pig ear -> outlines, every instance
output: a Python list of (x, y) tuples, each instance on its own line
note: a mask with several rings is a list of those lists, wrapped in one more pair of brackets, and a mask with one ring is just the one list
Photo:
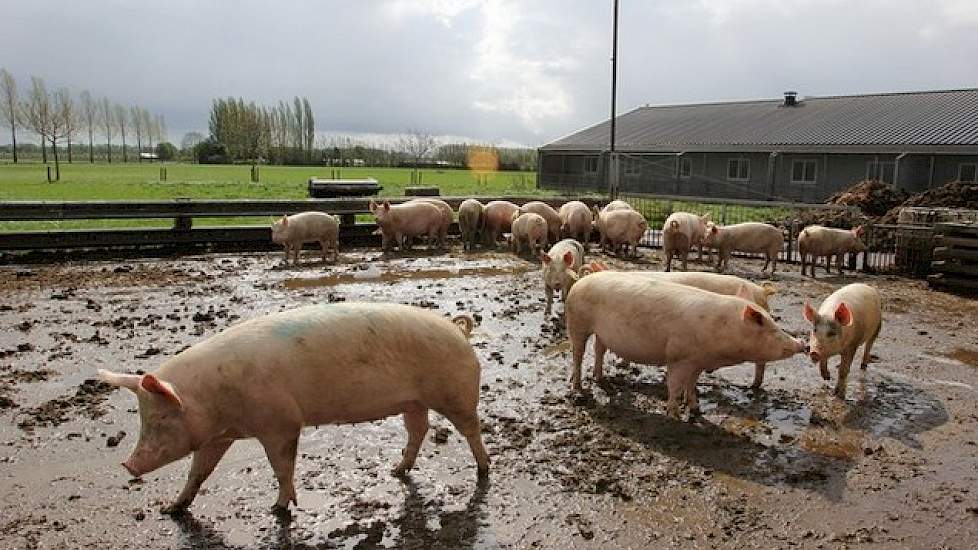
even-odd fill
[(181, 408), (183, 406), (182, 401), (179, 397), (171, 384), (160, 380), (152, 374), (147, 374), (142, 377), (140, 384), (141, 388), (151, 393), (159, 395)]
[(704, 222), (708, 222), (711, 221), (711, 213), (708, 212), (701, 216), (701, 218)]
[(372, 198), (369, 202), (368, 207), (368, 209), (372, 212), (376, 209), (377, 205), (375, 201)]
[(709, 226), (711, 233), (716, 234), (718, 233), (718, 226), (712, 224)]
[(865, 230), (864, 226), (861, 225), (856, 227), (852, 230), (854, 234), (858, 237), (860, 237), (864, 234)]
[(748, 305), (749, 306), (745, 306), (742, 312), (742, 319), (747, 322), (751, 322), (755, 323), (760, 326), (764, 326), (764, 315), (759, 311), (753, 307)]
[(102, 381), (111, 385), (118, 387), (126, 388), (134, 392), (137, 390), (142, 376), (130, 374), (123, 374), (111, 372), (103, 369), (98, 369), (98, 378)]
[(844, 326), (851, 326), (853, 322), (852, 314), (850, 309), (846, 303), (842, 302), (837, 306), (834, 316), (835, 320)]
[(567, 251), (563, 256), (563, 261), (565, 265), (569, 266), (573, 264), (574, 257), (572, 251)]
[(281, 219), (282, 225), (287, 226), (288, 224), (288, 217), (285, 215), (283, 215)]
[(815, 323), (817, 316), (817, 314), (811, 305), (807, 300), (804, 305), (803, 311), (805, 319), (812, 323)]
[(552, 259), (548, 254), (544, 253), (541, 256), (541, 261), (545, 264), (549, 264), (552, 260)]
[(390, 210), (390, 205), (389, 201), (385, 200), (383, 203), (383, 206), (384, 210)]
[(739, 287), (736, 294), (736, 297), (749, 301), (753, 301), (753, 297), (750, 291), (747, 286), (742, 284)]

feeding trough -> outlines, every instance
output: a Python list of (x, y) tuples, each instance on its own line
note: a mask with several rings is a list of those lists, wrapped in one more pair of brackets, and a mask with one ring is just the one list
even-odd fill
[(375, 195), (379, 193), (383, 188), (374, 178), (354, 179), (334, 179), (310, 178), (308, 181), (308, 193), (311, 198), (361, 197)]

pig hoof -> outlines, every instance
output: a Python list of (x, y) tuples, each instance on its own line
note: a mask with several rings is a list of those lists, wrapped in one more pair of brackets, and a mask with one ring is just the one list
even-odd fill
[(165, 515), (176, 516), (181, 515), (187, 513), (189, 503), (175, 502), (161, 508), (161, 513)]
[(479, 480), (485, 480), (489, 478), (489, 469), (488, 465), (483, 467), (482, 466), (478, 467), (477, 471), (477, 475)]
[(291, 512), (288, 503), (284, 504), (275, 503), (271, 508), (271, 513), (279, 517), (291, 517)]
[(399, 466), (392, 470), (392, 475), (396, 477), (402, 478), (406, 477), (411, 467)]
[(836, 388), (833, 393), (837, 398), (845, 400), (845, 389)]

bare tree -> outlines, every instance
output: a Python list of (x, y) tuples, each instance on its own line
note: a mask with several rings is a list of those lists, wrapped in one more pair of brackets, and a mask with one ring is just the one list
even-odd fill
[(113, 107), (115, 123), (122, 141), (122, 147), (123, 163), (127, 162), (127, 153), (126, 138), (129, 121), (127, 107), (117, 104)]
[(72, 138), (77, 130), (79, 125), (78, 115), (74, 101), (70, 92), (67, 88), (61, 88), (56, 92), (55, 99), (56, 113), (58, 117), (61, 130), (67, 146), (68, 162), (73, 163), (72, 148)]
[(116, 124), (114, 119), (114, 115), (111, 103), (107, 97), (103, 97), (99, 106), (99, 121), (107, 141), (107, 161), (111, 165), (111, 143)]
[(0, 122), (10, 127), (12, 140), (13, 154), (13, 162), (18, 163), (16, 133), (19, 111), (17, 86), (14, 78), (6, 69), (0, 68)]
[(98, 113), (99, 108), (97, 102), (93, 100), (89, 92), (86, 90), (80, 93), (81, 109), (81, 118), (88, 132), (89, 142), (89, 153), (90, 163), (94, 163), (94, 131), (97, 125)]
[(22, 102), (19, 111), (21, 123), (39, 137), (42, 151), (42, 161), (47, 164), (47, 138), (49, 134), (53, 116), (51, 99), (42, 78), (31, 76), (31, 88), (26, 101)]
[(154, 148), (154, 142), (155, 134), (153, 126), (153, 120), (149, 113), (146, 109), (142, 110), (143, 125), (144, 131), (148, 141), (149, 150), (152, 151)]
[(399, 149), (409, 157), (413, 162), (416, 173), (421, 160), (431, 154), (437, 148), (437, 139), (429, 133), (415, 129), (409, 129), (399, 140)]
[(142, 110), (139, 106), (132, 106), (130, 109), (130, 118), (137, 143), (137, 159), (140, 163), (142, 159), (142, 139), (144, 131), (143, 123)]
[(314, 117), (310, 103), (308, 99), (304, 97), (303, 100), (303, 117), (305, 138), (304, 147), (306, 150), (307, 163), (311, 161), (312, 152), (314, 147), (315, 129)]
[(168, 141), (168, 134), (164, 115), (162, 114), (157, 115), (158, 137), (158, 142), (162, 143)]

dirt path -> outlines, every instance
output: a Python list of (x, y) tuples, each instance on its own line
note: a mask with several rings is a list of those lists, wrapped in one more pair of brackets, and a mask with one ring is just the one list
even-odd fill
[[(56, 548), (282, 548), (634, 548), (639, 547), (974, 548), (978, 540), (978, 302), (929, 291), (923, 284), (892, 278), (846, 277), (878, 285), (886, 299), (885, 324), (869, 370), (851, 374), (848, 400), (840, 403), (803, 356), (769, 366), (764, 392), (748, 390), (753, 366), (732, 367), (701, 378), (702, 419), (691, 423), (666, 418), (663, 373), (658, 368), (607, 366), (608, 380), (599, 387), (590, 383), (591, 358), (585, 358), (585, 395), (569, 394), (570, 351), (558, 322), (543, 319), (543, 294), (535, 264), (504, 254), (461, 254), (411, 257), (380, 263), (371, 251), (343, 254), (340, 265), (281, 269), (279, 255), (239, 255), (0, 269), (0, 547)], [(305, 304), (341, 300), (397, 301), (449, 313), (472, 312), (479, 322), (472, 340), (483, 363), (482, 413), (493, 466), (490, 482), (479, 485), (465, 442), (438, 416), (409, 483), (389, 475), (406, 438), (399, 419), (354, 426), (306, 428), (297, 467), (299, 506), (290, 522), (280, 522), (267, 512), (275, 496), (275, 481), (259, 446), (254, 441), (236, 442), (186, 516), (173, 520), (157, 510), (181, 489), (189, 462), (184, 460), (134, 482), (119, 465), (134, 445), (139, 429), (133, 396), (91, 380), (97, 368), (152, 370), (169, 356), (243, 318)], [(794, 271), (780, 275), (771, 311), (790, 332), (805, 332), (801, 303), (821, 299), (839, 285), (840, 279), (801, 280)], [(761, 264), (738, 260), (739, 274), (753, 275)], [(628, 268), (659, 268), (655, 259)]]

